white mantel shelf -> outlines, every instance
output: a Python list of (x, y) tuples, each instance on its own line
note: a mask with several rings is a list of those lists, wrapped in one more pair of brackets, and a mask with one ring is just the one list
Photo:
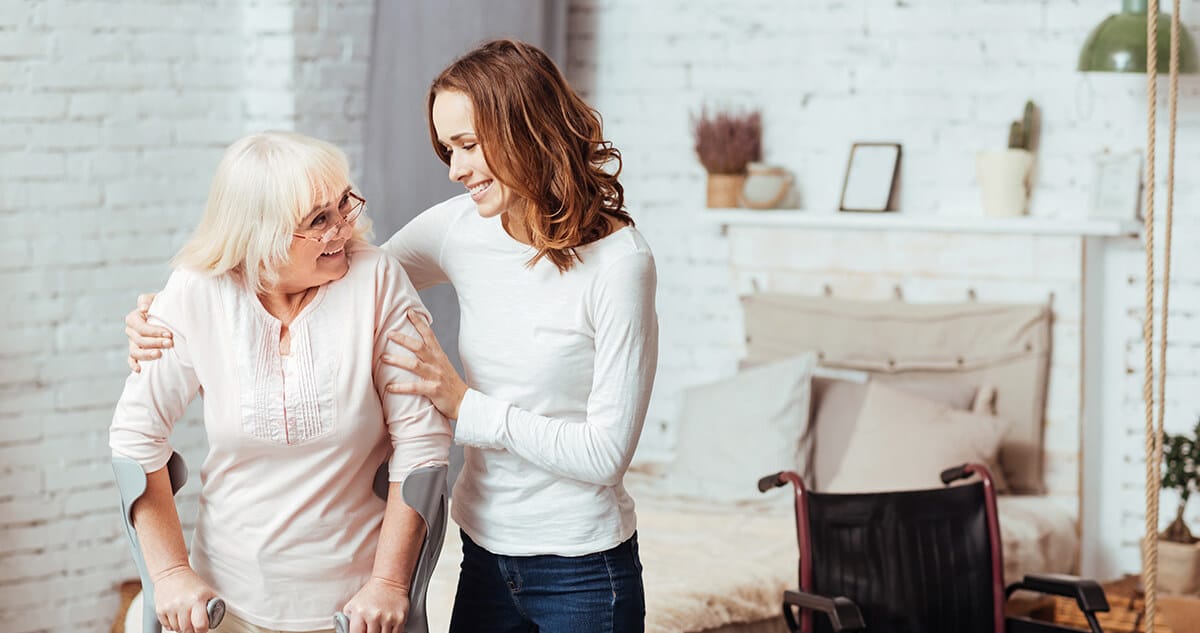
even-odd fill
[(1040, 235), (1094, 237), (1137, 237), (1143, 226), (1138, 222), (1097, 219), (1059, 219), (1024, 216), (1012, 218), (968, 217), (913, 215), (897, 212), (868, 213), (864, 212), (819, 212), (789, 209), (763, 210), (733, 209), (704, 209), (702, 215), (705, 220), (725, 227), (740, 226), (817, 229), (825, 230), (901, 231), (976, 234)]

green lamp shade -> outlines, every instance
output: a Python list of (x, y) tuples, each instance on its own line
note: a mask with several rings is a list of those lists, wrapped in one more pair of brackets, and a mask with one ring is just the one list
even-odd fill
[[(1130, 9), (1131, 2), (1126, 1), (1126, 11), (1109, 16), (1091, 32), (1080, 55), (1078, 70), (1088, 72), (1125, 72), (1146, 73), (1147, 36), (1145, 7), (1139, 12)], [(1169, 72), (1170, 28), (1171, 20), (1168, 14), (1160, 13), (1158, 17), (1157, 68), (1161, 74)], [(1194, 41), (1186, 28), (1181, 27), (1179, 68), (1181, 73), (1196, 73), (1200, 68)]]

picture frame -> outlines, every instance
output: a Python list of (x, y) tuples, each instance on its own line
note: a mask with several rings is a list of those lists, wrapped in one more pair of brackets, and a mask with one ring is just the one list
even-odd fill
[(894, 210), (902, 150), (900, 143), (864, 142), (857, 142), (852, 145), (847, 165), (839, 206), (839, 211), (864, 212), (880, 212)]
[(1141, 150), (1133, 150), (1121, 152), (1112, 152), (1107, 149), (1092, 156), (1093, 165), (1089, 204), (1089, 217), (1096, 219), (1104, 219), (1124, 221), (1141, 221), (1143, 216), (1141, 211), (1144, 161)]

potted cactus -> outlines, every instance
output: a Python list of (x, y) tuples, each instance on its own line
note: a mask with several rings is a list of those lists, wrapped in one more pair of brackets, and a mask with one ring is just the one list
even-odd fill
[(742, 113), (722, 110), (710, 114), (707, 108), (702, 108), (700, 114), (692, 116), (692, 125), (695, 141), (695, 150), (700, 161), (708, 173), (707, 204), (708, 208), (738, 207), (747, 174), (748, 164), (761, 160), (762, 132), (761, 113), (757, 111)]
[(1200, 420), (1190, 434), (1163, 434), (1163, 470), (1161, 486), (1163, 490), (1175, 490), (1179, 496), (1179, 504), (1173, 521), (1159, 536), (1159, 584), (1164, 592), (1176, 594), (1195, 594), (1200, 588), (1200, 549), (1197, 545), (1198, 539), (1191, 532), (1183, 517), (1191, 494), (1200, 487), (1200, 474), (1196, 471), (1200, 463)]
[(1036, 107), (1032, 101), (1027, 100), (1021, 120), (1012, 122), (1009, 129), (1008, 146), (1005, 150), (979, 152), (976, 158), (977, 177), (981, 190), (985, 215), (997, 217), (1011, 217), (1024, 215), (1027, 210), (1030, 188), (1030, 179), (1034, 162), (1033, 155), (1037, 117)]

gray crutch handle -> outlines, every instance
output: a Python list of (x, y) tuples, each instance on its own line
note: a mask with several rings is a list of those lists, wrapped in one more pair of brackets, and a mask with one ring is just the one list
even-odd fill
[[(401, 488), (401, 495), (405, 503), (418, 513), (425, 523), (426, 533), (414, 570), (409, 596), (409, 613), (404, 629), (408, 633), (429, 633), (425, 602), (428, 586), (442, 548), (447, 522), (446, 464), (418, 467), (408, 474)], [(378, 468), (372, 487), (377, 495), (386, 501), (389, 488), (387, 462)], [(349, 618), (340, 611), (333, 616), (336, 633), (349, 633)]]
[(212, 598), (207, 603), (206, 608), (210, 629), (214, 629), (220, 626), (226, 612), (225, 602), (219, 598)]
[[(144, 494), (147, 484), (147, 476), (140, 463), (126, 457), (114, 456), (112, 463), (115, 480), (121, 501), (122, 519), (142, 586), (143, 630), (149, 633), (157, 633), (161, 631), (154, 604), (153, 584), (145, 564), (139, 541), (132, 522), (132, 506)], [(172, 494), (177, 493), (186, 483), (188, 475), (187, 468), (181, 456), (173, 452), (166, 465), (172, 489)], [(219, 598), (212, 598), (206, 605), (210, 628), (217, 628), (223, 619), (226, 611), (225, 603)]]

